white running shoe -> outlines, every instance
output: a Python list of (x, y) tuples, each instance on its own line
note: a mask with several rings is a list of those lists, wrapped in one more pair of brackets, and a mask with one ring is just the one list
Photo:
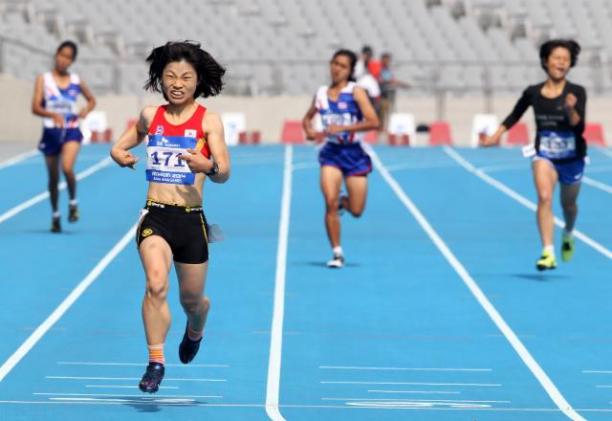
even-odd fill
[(327, 267), (332, 268), (342, 268), (345, 260), (343, 255), (338, 253), (334, 253), (334, 255), (332, 259), (327, 262)]

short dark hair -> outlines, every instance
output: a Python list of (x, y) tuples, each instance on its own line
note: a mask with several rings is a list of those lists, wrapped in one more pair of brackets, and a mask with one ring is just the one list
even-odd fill
[(574, 67), (576, 65), (581, 49), (580, 45), (576, 41), (569, 39), (553, 39), (545, 42), (541, 45), (539, 53), (541, 66), (546, 72), (546, 62), (554, 49), (559, 47), (564, 48), (568, 50), (570, 54), (570, 67)]
[(194, 98), (214, 96), (220, 93), (223, 87), (223, 77), (226, 71), (211, 55), (200, 47), (200, 44), (192, 41), (184, 41), (182, 42), (168, 42), (164, 45), (154, 48), (146, 60), (149, 65), (149, 77), (143, 88), (147, 90), (164, 94), (162, 87), (162, 82), (163, 70), (168, 63), (184, 60), (193, 66), (197, 75), (197, 85), (194, 94)]
[(73, 53), (73, 59), (72, 57), (73, 62), (75, 61), (78, 53), (78, 48), (76, 43), (70, 40), (66, 40), (62, 42), (59, 45), (56, 50), (56, 54), (58, 54), (63, 48), (67, 47), (72, 49)]
[(364, 45), (362, 48), (361, 52), (362, 54), (366, 54), (373, 55), (373, 51), (372, 47), (368, 45)]
[(354, 77), (352, 76), (354, 73), (355, 66), (357, 62), (357, 56), (352, 50), (346, 49), (339, 49), (334, 53), (332, 57), (332, 62), (336, 57), (341, 56), (349, 57), (350, 65), (349, 81), (355, 81)]

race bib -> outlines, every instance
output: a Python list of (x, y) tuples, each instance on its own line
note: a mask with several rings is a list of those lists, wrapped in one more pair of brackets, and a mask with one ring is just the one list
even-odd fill
[(195, 180), (195, 175), (184, 161), (179, 157), (186, 153), (186, 149), (195, 149), (196, 143), (195, 137), (168, 136), (158, 135), (150, 135), (147, 147), (147, 164), (146, 175), (147, 181), (160, 183), (173, 184), (192, 185)]
[(576, 140), (573, 132), (545, 131), (539, 131), (539, 137), (540, 141), (539, 148), (539, 155), (552, 159), (562, 159), (575, 157), (576, 153)]
[[(321, 115), (322, 122), (324, 128), (334, 125), (341, 126), (347, 126), (352, 124), (352, 117), (350, 113), (329, 113)], [(341, 132), (334, 135), (328, 136), (326, 140), (330, 142), (337, 143), (342, 143), (349, 140), (349, 132)]]

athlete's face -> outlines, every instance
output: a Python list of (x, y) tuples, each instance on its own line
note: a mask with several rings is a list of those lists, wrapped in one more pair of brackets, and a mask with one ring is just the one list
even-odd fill
[(170, 102), (174, 104), (181, 104), (193, 100), (195, 91), (197, 86), (197, 74), (193, 66), (187, 61), (182, 60), (177, 62), (171, 62), (166, 65), (163, 71), (162, 78), (162, 85), (165, 97)]
[(571, 64), (571, 55), (568, 49), (563, 47), (557, 47), (552, 50), (546, 62), (546, 66), (547, 72), (550, 77), (555, 80), (560, 80), (564, 78), (569, 71)]
[(68, 46), (65, 46), (56, 53), (55, 58), (55, 66), (56, 70), (60, 73), (65, 73), (69, 67), (73, 63), (74, 57), (74, 52), (72, 48)]
[(330, 68), (331, 78), (333, 83), (338, 83), (349, 80), (351, 73), (351, 65), (349, 57), (342, 55), (338, 55), (334, 58), (333, 58), (330, 64)]

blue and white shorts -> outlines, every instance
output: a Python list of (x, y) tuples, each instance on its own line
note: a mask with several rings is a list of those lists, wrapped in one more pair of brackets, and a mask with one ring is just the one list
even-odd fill
[(319, 162), (321, 166), (332, 166), (341, 170), (344, 176), (365, 176), (372, 171), (372, 163), (370, 158), (359, 143), (346, 144), (342, 145), (328, 142), (321, 149), (319, 153)]

